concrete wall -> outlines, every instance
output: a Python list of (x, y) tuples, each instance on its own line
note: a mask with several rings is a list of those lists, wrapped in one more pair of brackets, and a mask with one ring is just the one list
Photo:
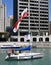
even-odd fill
[[(30, 36), (30, 42), (51, 42), (51, 35), (46, 35), (48, 36), (43, 35), (45, 36)], [(10, 37), (14, 39), (17, 38), (18, 40), (18, 42), (27, 42), (26, 37), (24, 36), (12, 36)], [(21, 38), (25, 39), (23, 40), (25, 41), (20, 41)], [(32, 39), (35, 39), (36, 37), (36, 41)]]
[(35, 48), (35, 47), (38, 48), (51, 48), (51, 43), (49, 42), (50, 43), (46, 42), (38, 42), (34, 43), (36, 42), (31, 43), (19, 42), (0, 42), (0, 47), (3, 45), (14, 45), (26, 47), (26, 46), (30, 45)]

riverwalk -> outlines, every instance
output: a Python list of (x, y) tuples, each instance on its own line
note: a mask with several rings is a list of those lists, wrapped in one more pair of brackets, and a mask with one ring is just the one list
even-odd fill
[(0, 42), (0, 46), (5, 45), (14, 45), (21, 46), (26, 47), (24, 46), (30, 45), (34, 48), (51, 48), (51, 42), (30, 42), (32, 43), (26, 42)]

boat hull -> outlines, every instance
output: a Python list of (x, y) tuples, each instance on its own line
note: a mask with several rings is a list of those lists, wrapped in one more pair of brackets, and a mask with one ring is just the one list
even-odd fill
[(25, 60), (34, 59), (38, 59), (43, 57), (43, 54), (41, 53), (20, 53), (22, 54), (14, 55), (16, 54), (12, 54), (9, 56), (7, 55), (5, 59), (6, 60)]

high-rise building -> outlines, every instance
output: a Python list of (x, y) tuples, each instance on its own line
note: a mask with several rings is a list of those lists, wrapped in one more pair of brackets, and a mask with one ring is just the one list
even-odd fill
[(5, 18), (6, 16), (5, 17), (6, 13), (6, 8), (5, 4), (2, 4), (2, 0), (0, 0), (0, 32), (4, 32), (5, 30)]
[(2, 4), (2, 0), (0, 0), (0, 4)]
[(51, 34), (51, 21), (48, 22), (50, 22), (49, 27), (50, 25), (50, 36)]
[(18, 20), (22, 12), (25, 8), (28, 8), (28, 15), (29, 13), (28, 17), (25, 17), (21, 22), (20, 27), (19, 25), (18, 35), (23, 36), (28, 33), (31, 33), (32, 36), (40, 34), (39, 35), (47, 34), (45, 33), (48, 32), (49, 34), (49, 5), (48, 7), (49, 3), (49, 0), (13, 0), (13, 13), (14, 17), (14, 21), (15, 23), (17, 19)]

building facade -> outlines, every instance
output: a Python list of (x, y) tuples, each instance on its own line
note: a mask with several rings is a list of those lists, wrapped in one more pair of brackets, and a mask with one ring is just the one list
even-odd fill
[(0, 0), (0, 32), (4, 32), (5, 30), (5, 22), (6, 14), (5, 16), (6, 12), (5, 10), (6, 10), (5, 4), (2, 4), (2, 0)]
[[(2, 0), (0, 0), (0, 42), (4, 42), (8, 40), (9, 34), (10, 33), (6, 32), (7, 23), (9, 23), (7, 19), (6, 16), (6, 5), (4, 4), (2, 4)], [(11, 24), (7, 24), (9, 25)]]
[(28, 8), (28, 15), (29, 13), (28, 17), (26, 17), (22, 20), (20, 25), (19, 28), (18, 33), (18, 37), (21, 36), (23, 36), (29, 33), (31, 33), (31, 36), (42, 35), (40, 36), (45, 35), (47, 34), (45, 33), (49, 33), (49, 5), (48, 7), (49, 3), (49, 0), (13, 0), (13, 11), (14, 15), (13, 13), (14, 17), (14, 21), (15, 23), (17, 19), (18, 20), (22, 12), (25, 8)]
[(0, 4), (2, 4), (2, 0), (0, 0)]
[(8, 26), (9, 28), (11, 25), (10, 24), (11, 20), (10, 22), (10, 17), (6, 17), (5, 22), (5, 32)]
[(50, 36), (51, 34), (51, 21), (48, 22), (50, 22), (49, 27), (50, 25)]

